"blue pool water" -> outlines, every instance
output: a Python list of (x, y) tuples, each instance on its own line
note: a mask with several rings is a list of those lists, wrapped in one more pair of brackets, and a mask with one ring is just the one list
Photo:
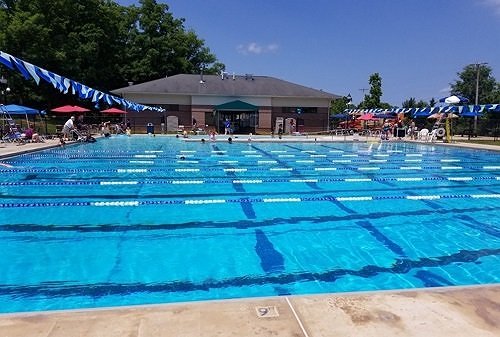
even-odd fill
[(265, 296), (500, 283), (500, 153), (429, 145), (398, 143), (214, 143), (188, 142), (172, 137), (134, 137), (99, 139), (95, 144), (83, 144), (28, 154), (1, 161), (7, 166), (0, 166), (0, 312), (14, 312), (112, 306)]

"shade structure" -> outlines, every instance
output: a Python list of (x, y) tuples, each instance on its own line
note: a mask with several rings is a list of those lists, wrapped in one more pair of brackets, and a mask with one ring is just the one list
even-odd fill
[(330, 116), (330, 119), (350, 119), (352, 116), (346, 113), (341, 113), (339, 114), (335, 114)]
[(0, 108), (0, 112), (9, 113), (7, 114), (14, 115), (35, 115), (40, 113), (39, 110), (32, 108), (20, 105), (12, 104), (8, 105), (2, 105)]
[(83, 112), (88, 112), (91, 110), (78, 106), (66, 105), (56, 108), (50, 110), (53, 112), (60, 113), (64, 113)]
[(380, 114), (375, 114), (374, 117), (380, 119), (393, 119), (397, 117), (397, 114), (393, 113), (378, 113)]
[(108, 109), (100, 111), (103, 113), (112, 114), (126, 114), (129, 112), (120, 109), (114, 108), (110, 108)]
[(469, 101), (469, 99), (465, 97), (457, 95), (452, 95), (450, 96), (439, 99), (441, 100), (438, 101), (443, 103), (443, 102), (447, 104), (451, 104), (468, 103)]
[(431, 119), (436, 119), (451, 118), (458, 118), (459, 116), (455, 114), (451, 113), (447, 114), (445, 113), (441, 113), (440, 112), (432, 114), (426, 118)]
[(377, 118), (372, 115), (374, 114), (369, 113), (365, 114), (357, 118), (357, 120), (367, 121), (372, 120), (377, 120)]

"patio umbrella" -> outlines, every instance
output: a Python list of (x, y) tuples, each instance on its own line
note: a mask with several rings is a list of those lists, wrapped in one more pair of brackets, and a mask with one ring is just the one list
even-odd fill
[(469, 101), (469, 99), (465, 97), (457, 95), (450, 95), (452, 96), (445, 97), (440, 99), (439, 102), (450, 104), (468, 103)]
[(365, 121), (376, 120), (378, 119), (372, 115), (374, 114), (368, 113), (366, 114), (365, 114), (357, 118), (357, 120)]
[(83, 112), (88, 112), (91, 110), (78, 106), (65, 105), (57, 108), (51, 109), (52, 112), (60, 113), (64, 113)]
[(109, 114), (126, 114), (129, 112), (120, 109), (114, 108), (108, 108), (110, 109), (102, 110), (101, 112)]
[(426, 118), (431, 119), (440, 119), (448, 117), (449, 118), (458, 118), (459, 116), (455, 114), (451, 113), (450, 114), (442, 113), (438, 113), (440, 112), (432, 114)]

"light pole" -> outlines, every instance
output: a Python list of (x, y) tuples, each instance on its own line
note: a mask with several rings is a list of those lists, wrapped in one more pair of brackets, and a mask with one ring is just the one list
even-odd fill
[[(475, 97), (475, 105), (478, 105), (479, 103), (479, 89), (480, 69), (483, 64), (484, 65), (489, 64), (485, 62), (481, 63), (477, 63), (475, 64), (476, 68), (476, 78)], [(477, 116), (474, 116), (474, 134), (477, 135)]]
[[(349, 113), (347, 110), (346, 114), (344, 129), (344, 141), (346, 141), (347, 132), (348, 124)], [(348, 110), (350, 105), (352, 101), (352, 97), (350, 93), (346, 96), (346, 103), (347, 109)]]
[(1, 93), (3, 98), (3, 104), (7, 105), (7, 95), (10, 91), (11, 90), (8, 86), (8, 81), (5, 77), (4, 79), (3, 74), (0, 78)]

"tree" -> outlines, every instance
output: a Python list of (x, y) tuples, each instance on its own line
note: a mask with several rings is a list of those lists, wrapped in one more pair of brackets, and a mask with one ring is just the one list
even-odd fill
[(347, 97), (341, 97), (332, 101), (330, 107), (330, 113), (334, 114), (343, 113), (344, 110), (348, 108), (349, 100)]
[(392, 108), (390, 104), (381, 102), (382, 90), (382, 80), (379, 73), (375, 73), (370, 76), (369, 80), (370, 88), (369, 94), (365, 95), (363, 101), (360, 103), (359, 108), (366, 109), (372, 109), (377, 108), (388, 109)]
[[(159, 4), (154, 0), (140, 0), (140, 7), (130, 6), (126, 7), (109, 0), (0, 0), (0, 49), (19, 58), (58, 74), (103, 91), (108, 91), (126, 85), (128, 81), (143, 82), (178, 73), (198, 73), (203, 67), (206, 73), (218, 72), (224, 67), (197, 36), (193, 31), (186, 31), (183, 25), (184, 19), (176, 19), (168, 10), (168, 5)], [(9, 85), (12, 89), (12, 101), (34, 103), (40, 107), (70, 100), (42, 81), (39, 87), (34, 82), (24, 80), (17, 72), (13, 71), (8, 73)], [(0, 64), (0, 71), (4, 72)]]
[(224, 65), (218, 62), (216, 58), (192, 30), (186, 31), (183, 26), (185, 19), (175, 19), (173, 14), (168, 11), (169, 7), (165, 4), (159, 4), (154, 0), (139, 0), (140, 7), (133, 6), (128, 9), (129, 15), (129, 38), (126, 55), (129, 64), (124, 69), (124, 75), (130, 81), (141, 82), (181, 73), (198, 73), (203, 69), (205, 73), (210, 74), (217, 73), (224, 69)]
[(467, 97), (471, 103), (475, 102), (476, 93), (477, 77), (479, 74), (478, 97), (478, 104), (499, 103), (494, 99), (498, 99), (498, 85), (492, 75), (492, 70), (489, 66), (482, 64), (472, 64), (464, 67), (463, 71), (457, 74), (458, 78), (454, 83), (450, 83), (451, 89), (451, 93)]
[(402, 108), (422, 108), (427, 106), (427, 104), (425, 101), (421, 100), (417, 102), (415, 98), (411, 97), (403, 102), (402, 104)]

